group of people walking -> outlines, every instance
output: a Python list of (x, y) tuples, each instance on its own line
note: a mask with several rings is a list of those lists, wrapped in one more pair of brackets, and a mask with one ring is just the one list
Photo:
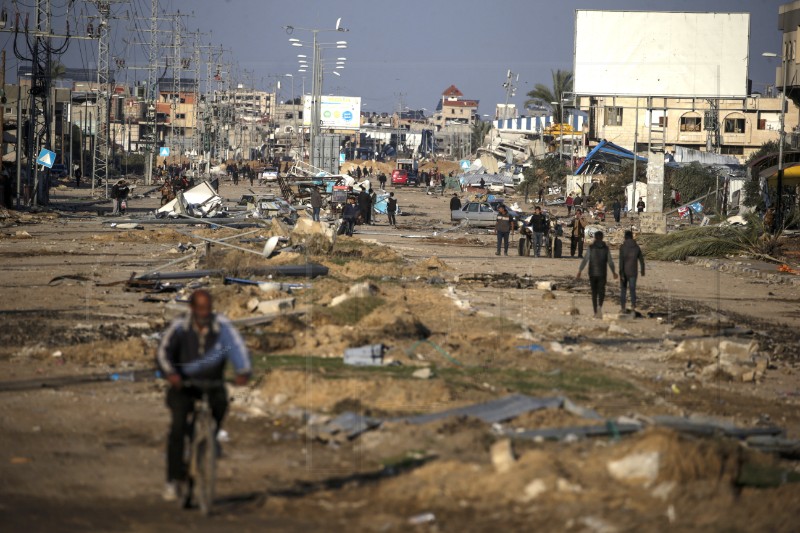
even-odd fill
[[(576, 208), (575, 214), (569, 222), (568, 227), (570, 239), (570, 256), (582, 259), (575, 279), (580, 278), (584, 269), (588, 269), (594, 317), (602, 318), (606, 290), (608, 269), (614, 278), (620, 280), (620, 312), (625, 313), (629, 293), (631, 308), (635, 314), (637, 300), (636, 291), (638, 275), (645, 276), (645, 267), (644, 256), (631, 231), (624, 231), (624, 241), (619, 250), (618, 265), (619, 275), (613, 260), (611, 250), (604, 240), (603, 231), (596, 231), (593, 236), (593, 241), (588, 247), (588, 253), (584, 254), (584, 242), (587, 223), (581, 208)], [(517, 223), (504, 205), (499, 205), (495, 226), (497, 242), (495, 255), (508, 255), (509, 239), (513, 233)], [(535, 257), (540, 257), (540, 250), (549, 226), (549, 222), (539, 206), (536, 206), (533, 214), (527, 223), (531, 231)], [(451, 210), (460, 208), (460, 201), (455, 194), (450, 203)], [(568, 214), (575, 204), (568, 205)]]

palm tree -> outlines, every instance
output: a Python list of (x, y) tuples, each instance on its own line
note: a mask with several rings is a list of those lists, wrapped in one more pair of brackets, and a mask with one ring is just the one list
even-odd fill
[(64, 77), (66, 73), (66, 67), (62, 63), (57, 61), (52, 61), (50, 68), (50, 76), (51, 80), (55, 80), (60, 79)]
[(492, 127), (492, 123), (483, 121), (476, 121), (472, 128), (471, 134), (472, 138), (471, 140), (471, 144), (473, 148), (473, 152), (483, 145), (485, 140), (486, 135), (488, 134)]
[(536, 84), (533, 90), (527, 93), (529, 99), (525, 101), (525, 106), (536, 105), (543, 101), (548, 104), (554, 102), (558, 102), (555, 106), (556, 116), (559, 122), (563, 122), (563, 101), (566, 94), (572, 92), (573, 88), (573, 72), (559, 69), (554, 71), (551, 70), (552, 80), (552, 88), (542, 84)]

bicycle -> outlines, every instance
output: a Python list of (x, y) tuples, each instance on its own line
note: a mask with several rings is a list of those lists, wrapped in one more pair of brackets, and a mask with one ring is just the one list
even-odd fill
[(201, 390), (201, 397), (195, 401), (195, 407), (191, 415), (190, 430), (185, 448), (189, 455), (187, 462), (188, 472), (181, 503), (181, 507), (185, 509), (191, 507), (195, 485), (197, 489), (197, 502), (202, 514), (207, 516), (212, 512), (216, 474), (216, 464), (218, 452), (216, 422), (213, 417), (209, 403), (209, 390), (225, 385), (223, 381), (209, 381), (192, 380), (184, 382), (185, 386)]

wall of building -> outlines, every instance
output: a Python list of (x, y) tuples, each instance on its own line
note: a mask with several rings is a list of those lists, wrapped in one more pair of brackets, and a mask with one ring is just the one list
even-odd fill
[[(649, 104), (647, 98), (622, 98), (604, 97), (591, 99), (581, 98), (580, 109), (592, 114), (589, 143), (605, 139), (629, 149), (634, 149), (634, 140), (638, 152), (646, 151), (649, 139), (660, 146), (662, 137), (667, 151), (673, 150), (676, 145), (705, 150), (708, 136), (706, 114), (711, 108), (709, 101), (697, 99), (674, 99), (652, 98)], [(766, 142), (778, 140), (781, 98), (770, 98), (759, 97), (742, 100), (720, 101), (721, 153), (735, 156), (743, 161)], [(788, 100), (785, 120), (787, 133), (797, 127), (800, 116), (800, 108)]]

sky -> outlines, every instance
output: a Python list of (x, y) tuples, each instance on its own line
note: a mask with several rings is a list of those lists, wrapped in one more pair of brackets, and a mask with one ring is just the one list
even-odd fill
[[(282, 0), (160, 0), (163, 11), (186, 14), (186, 28), (206, 33), (202, 40), (229, 50), (225, 59), (237, 63), (240, 76), (246, 75), (259, 90), (274, 90), (278, 76), (293, 73), (295, 95), (300, 94), (305, 74), (298, 73), (296, 55), (309, 50), (290, 46), (288, 38), (311, 39), (311, 33), (299, 29), (289, 36), (282, 27), (333, 29), (339, 16), (348, 33), (320, 32), (320, 42), (348, 41), (347, 50), (326, 50), (326, 57), (348, 57), (340, 76), (326, 75), (323, 93), (362, 97), (363, 111), (394, 111), (401, 107), (433, 111), (442, 92), (453, 83), (469, 98), (481, 100), (480, 114), (493, 114), (495, 103), (506, 101), (503, 85), (508, 68), (519, 75), (517, 94), (511, 101), (521, 107), (527, 94), (537, 82), (550, 85), (551, 69), (572, 69), (575, 9), (750, 12), (750, 74), (754, 91), (764, 91), (765, 85), (774, 83), (776, 59), (763, 58), (762, 51), (780, 51), (781, 34), (776, 27), (780, 0), (445, 0)], [(134, 43), (146, 34), (127, 31), (136, 25), (130, 20), (114, 20), (116, 39), (111, 53), (126, 57), (127, 66), (146, 63), (144, 52)], [(69, 67), (94, 66), (96, 44), (88, 40), (71, 47), (63, 62)], [(118, 16), (149, 14), (150, 0), (131, 0), (113, 7)], [(292, 91), (290, 78), (283, 77), (279, 97), (289, 99)], [(143, 72), (129, 69), (117, 74), (117, 80), (132, 80)], [(0, 34), (1, 41), (13, 59), (8, 34)], [(306, 78), (305, 90), (310, 93), (310, 78)]]

